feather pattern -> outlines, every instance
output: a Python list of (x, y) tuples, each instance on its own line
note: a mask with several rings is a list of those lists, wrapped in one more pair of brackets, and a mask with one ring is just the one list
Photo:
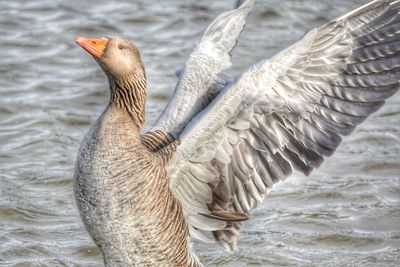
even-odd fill
[[(177, 103), (180, 89), (186, 78), (198, 75), (198, 81), (210, 88), (213, 78), (229, 64), (223, 64), (209, 72), (207, 78), (190, 71), (190, 64), (186, 65), (170, 105), (177, 105), (175, 114), (169, 113), (172, 107), (168, 107), (155, 126), (178, 135), (182, 142), (169, 164), (167, 170), (171, 178), (171, 190), (181, 203), (188, 222), (192, 237), (204, 236), (201, 231), (212, 231), (215, 239), (230, 252), (236, 247), (236, 238), (244, 223), (224, 220), (217, 216), (201, 216), (215, 212), (236, 212), (248, 214), (262, 201), (275, 183), (289, 177), (294, 169), (307, 175), (314, 169), (319, 167), (325, 158), (333, 154), (341, 141), (341, 136), (348, 135), (368, 116), (381, 107), (385, 100), (398, 90), (400, 77), (400, 14), (400, 1), (375, 0), (306, 34), (300, 41), (270, 59), (258, 62), (241, 74), (234, 83), (226, 84), (209, 103), (196, 106), (196, 111), (179, 116), (178, 111), (184, 103)], [(227, 30), (235, 22), (223, 23), (233, 13), (227, 13), (209, 27), (199, 46), (213, 44), (224, 59), (235, 44), (227, 37), (232, 34), (235, 40), (242, 27), (236, 25), (235, 30)], [(170, 121), (173, 116), (178, 117), (178, 126), (171, 128)], [(252, 4), (248, 0), (238, 10)], [(243, 11), (243, 20), (248, 13)]]
[(230, 53), (236, 45), (238, 37), (242, 31), (245, 25), (247, 17), (254, 3), (254, 0), (248, 0), (235, 10), (223, 13), (214, 20), (207, 29), (201, 40), (185, 63), (183, 70), (179, 71), (179, 79), (172, 97), (164, 111), (155, 124), (152, 130), (162, 130), (178, 136), (189, 121), (201, 110), (210, 103), (210, 101), (219, 91), (223, 89), (226, 83), (226, 79), (223, 71), (231, 66)]

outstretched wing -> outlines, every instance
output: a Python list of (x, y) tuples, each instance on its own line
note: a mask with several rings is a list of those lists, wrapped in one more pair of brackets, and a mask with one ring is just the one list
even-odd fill
[(190, 120), (201, 110), (208, 105), (215, 95), (224, 88), (226, 82), (224, 78), (223, 71), (231, 66), (230, 53), (236, 45), (238, 37), (245, 25), (247, 17), (255, 0), (246, 0), (241, 6), (232, 11), (226, 12), (217, 17), (209, 26), (201, 40), (185, 63), (183, 70), (179, 74), (179, 78), (177, 85), (170, 101), (165, 109), (153, 127), (151, 131), (160, 130), (178, 136)]
[(341, 136), (350, 134), (358, 124), (383, 105), (384, 101), (398, 90), (400, 77), (400, 1), (375, 0), (348, 14), (308, 33), (297, 43), (268, 60), (264, 60), (250, 67), (232, 84), (225, 87), (211, 103), (188, 124), (180, 136), (181, 143), (171, 161), (168, 170), (172, 178), (171, 187), (175, 195), (181, 202), (190, 225), (192, 236), (199, 237), (201, 233), (197, 230), (213, 231), (215, 239), (229, 250), (234, 249), (241, 223), (224, 221), (200, 215), (218, 211), (232, 211), (250, 213), (264, 198), (273, 185), (289, 176), (295, 169), (307, 175), (321, 164), (324, 158), (332, 154), (341, 142)]

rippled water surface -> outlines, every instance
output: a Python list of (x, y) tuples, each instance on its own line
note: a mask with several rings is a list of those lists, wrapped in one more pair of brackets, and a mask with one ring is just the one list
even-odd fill
[[(129, 1), (99, 0), (95, 1), (73, 0), (12, 1), (0, 0), (0, 266), (102, 266), (101, 257), (82, 225), (74, 202), (72, 190), (72, 173), (77, 149), (85, 132), (104, 107), (109, 95), (105, 77), (95, 62), (73, 42), (75, 35), (95, 37), (121, 35), (133, 40), (140, 47), (150, 81), (147, 108), (147, 122), (154, 120), (165, 105), (176, 81), (173, 73), (180, 67), (209, 22), (220, 13), (233, 7), (235, 0), (195, 1)], [(345, 140), (337, 153), (309, 177), (295, 176), (277, 186), (247, 224), (240, 237), (239, 251), (232, 255), (227, 254), (218, 246), (195, 242), (195, 247), (202, 261), (210, 266), (397, 266), (400, 262), (400, 92), (376, 114), (367, 120), (355, 133)], [(272, 55), (301, 37), (307, 30), (326, 22), (363, 3), (363, 0), (351, 1), (306, 0), (298, 1), (258, 0), (256, 7), (234, 53), (234, 73), (258, 59)]]

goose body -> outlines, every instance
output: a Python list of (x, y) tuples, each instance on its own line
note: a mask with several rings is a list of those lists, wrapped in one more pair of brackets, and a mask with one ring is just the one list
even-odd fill
[[(75, 194), (80, 212), (85, 221), (86, 226), (95, 242), (100, 246), (103, 252), (105, 264), (111, 266), (197, 266), (185, 241), (189, 238), (188, 232), (180, 205), (170, 191), (166, 171), (164, 167), (169, 151), (165, 153), (153, 153), (140, 140), (139, 135), (131, 134), (137, 132), (137, 128), (130, 117), (114, 108), (109, 106), (85, 137), (79, 152), (75, 176)], [(170, 144), (170, 150), (174, 150), (174, 144)]]
[(76, 162), (74, 191), (81, 217), (89, 233), (102, 252), (105, 266), (202, 266), (190, 247), (190, 238), (196, 238), (205, 241), (216, 241), (230, 252), (236, 248), (237, 238), (244, 221), (264, 198), (275, 183), (286, 178), (295, 170), (308, 174), (334, 152), (343, 136), (350, 134), (357, 125), (383, 105), (384, 101), (398, 90), (400, 77), (400, 30), (400, 1), (375, 0), (348, 14), (308, 33), (297, 43), (268, 60), (264, 59), (248, 68), (231, 83), (222, 74), (230, 65), (230, 55), (244, 26), (254, 0), (247, 0), (236, 9), (220, 15), (207, 29), (203, 37), (185, 64), (171, 100), (151, 130), (143, 134), (145, 98), (147, 87), (145, 70), (138, 50), (134, 44), (118, 37), (98, 39), (77, 38), (76, 42), (92, 55), (107, 75), (110, 91), (110, 100), (104, 111), (92, 126), (82, 142)]

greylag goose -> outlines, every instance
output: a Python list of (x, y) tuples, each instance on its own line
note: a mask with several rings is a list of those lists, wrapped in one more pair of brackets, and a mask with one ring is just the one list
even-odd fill
[(230, 252), (235, 249), (239, 232), (251, 213), (264, 199), (274, 184), (285, 179), (296, 170), (308, 175), (314, 169), (319, 167), (325, 158), (332, 155), (344, 136), (349, 135), (363, 120), (382, 106), (385, 100), (398, 90), (400, 75), (400, 1), (375, 0), (345, 15), (309, 32), (298, 42), (269, 59), (263, 59), (246, 69), (234, 81), (228, 82), (221, 75), (231, 65), (230, 55), (244, 26), (254, 0), (247, 0), (237, 9), (222, 14), (213, 21), (185, 64), (170, 102), (149, 132), (142, 133), (146, 92), (146, 73), (137, 47), (129, 41), (116, 37), (97, 39), (77, 38), (76, 42), (94, 57), (109, 79), (110, 100), (104, 111), (92, 126), (82, 142), (76, 162), (74, 192), (82, 220), (91, 236), (102, 252), (105, 266), (202, 266), (191, 247), (191, 237), (206, 241), (213, 239)]

